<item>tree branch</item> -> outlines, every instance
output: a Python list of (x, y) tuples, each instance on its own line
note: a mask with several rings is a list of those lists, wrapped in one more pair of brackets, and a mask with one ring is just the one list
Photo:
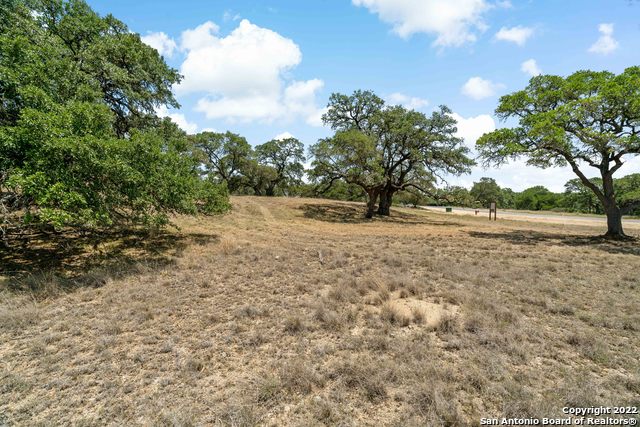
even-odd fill
[(569, 156), (565, 156), (565, 158), (570, 165), (573, 171), (579, 178), (584, 185), (593, 191), (601, 202), (606, 205), (606, 199), (604, 193), (592, 182), (586, 177), (578, 167), (574, 159)]

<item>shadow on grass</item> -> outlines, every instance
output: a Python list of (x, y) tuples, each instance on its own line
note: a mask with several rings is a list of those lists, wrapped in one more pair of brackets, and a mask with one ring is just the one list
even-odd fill
[(65, 290), (81, 287), (96, 287), (105, 283), (107, 279), (135, 274), (146, 268), (164, 268), (174, 263), (188, 245), (193, 244), (203, 245), (219, 239), (216, 235), (173, 233), (168, 231), (152, 232), (122, 229), (106, 232), (87, 234), (76, 232), (68, 232), (56, 234), (40, 233), (10, 240), (8, 247), (0, 246), (0, 280), (0, 290), (4, 285), (12, 292), (28, 291), (38, 295), (40, 286), (51, 285), (51, 281), (55, 281), (55, 287)]
[(413, 225), (424, 224), (440, 226), (458, 226), (462, 224), (451, 221), (438, 221), (423, 215), (418, 215), (401, 212), (392, 208), (390, 216), (383, 216), (375, 215), (374, 218), (369, 219), (365, 217), (366, 208), (364, 205), (336, 203), (324, 204), (307, 203), (300, 206), (304, 216), (308, 218), (320, 221), (335, 223), (351, 223), (355, 224), (380, 222)]
[(595, 248), (613, 254), (627, 254), (640, 256), (640, 242), (638, 239), (622, 240), (613, 240), (600, 236), (569, 235), (558, 233), (548, 233), (529, 230), (512, 230), (514, 231), (494, 232), (468, 231), (470, 237), (494, 240), (500, 240), (519, 245), (527, 245), (548, 244), (563, 245), (575, 247)]

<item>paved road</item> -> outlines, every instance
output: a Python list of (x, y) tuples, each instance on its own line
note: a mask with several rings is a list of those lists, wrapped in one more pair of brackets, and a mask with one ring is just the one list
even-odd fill
[[(604, 217), (571, 215), (562, 215), (551, 213), (535, 213), (511, 211), (504, 211), (498, 210), (498, 218), (517, 219), (538, 219), (549, 220), (555, 222), (560, 222), (573, 221), (593, 223), (606, 223), (606, 218)], [(475, 209), (467, 208), (453, 207), (453, 213), (471, 215), (475, 215)], [(436, 212), (445, 212), (445, 207), (429, 206), (420, 206), (424, 209)], [(640, 219), (623, 219), (623, 224), (627, 224), (640, 225)], [(488, 209), (479, 209), (478, 216), (488, 216)]]

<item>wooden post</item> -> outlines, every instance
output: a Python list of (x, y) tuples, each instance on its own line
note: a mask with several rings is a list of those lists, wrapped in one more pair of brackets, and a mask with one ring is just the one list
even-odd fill
[(489, 217), (490, 221), (492, 218), (492, 212), (494, 221), (497, 221), (497, 203), (495, 202), (491, 202), (490, 204)]

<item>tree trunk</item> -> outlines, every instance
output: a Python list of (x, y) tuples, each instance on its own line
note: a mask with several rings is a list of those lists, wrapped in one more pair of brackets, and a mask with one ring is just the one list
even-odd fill
[(615, 239), (625, 238), (622, 225), (622, 213), (616, 202), (616, 198), (612, 173), (602, 173), (604, 198), (603, 203), (607, 219), (608, 230), (604, 237)]
[(379, 191), (377, 190), (371, 190), (367, 191), (367, 193), (368, 197), (367, 206), (366, 218), (372, 218), (374, 214), (376, 201), (378, 197)]
[(386, 189), (380, 193), (380, 201), (377, 214), (385, 216), (390, 216), (390, 208), (392, 204), (392, 200), (394, 191), (390, 189)]
[(385, 215), (384, 211), (388, 211), (388, 208), (386, 208), (388, 190), (385, 186), (380, 192), (379, 197), (379, 201), (377, 213), (379, 215)]
[(258, 196), (262, 196), (262, 188), (261, 190), (260, 186), (254, 186), (252, 187), (254, 191), (254, 195)]
[(613, 205), (605, 208), (607, 219), (607, 225), (608, 229), (605, 235), (606, 237), (616, 239), (625, 237), (622, 224), (622, 214), (620, 209), (617, 205), (613, 204)]

